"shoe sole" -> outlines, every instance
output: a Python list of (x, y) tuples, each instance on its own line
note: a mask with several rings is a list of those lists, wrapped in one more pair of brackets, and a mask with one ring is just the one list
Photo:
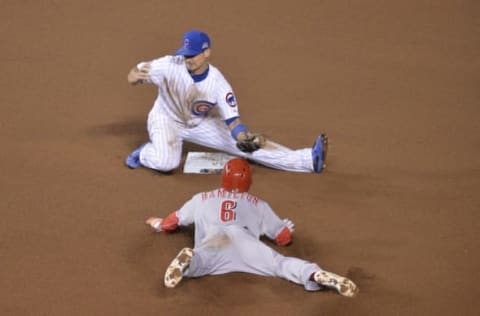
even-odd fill
[(190, 263), (193, 256), (193, 250), (189, 248), (183, 248), (178, 254), (175, 258), (170, 264), (167, 269), (164, 278), (164, 283), (167, 288), (173, 288), (177, 286), (183, 278), (183, 273)]
[(326, 162), (328, 147), (328, 137), (324, 134), (322, 134), (323, 138), (322, 151), (322, 167), (321, 171), (322, 171), (327, 167)]
[(359, 290), (357, 286), (353, 282), (347, 278), (343, 277), (327, 271), (319, 271), (314, 274), (314, 278), (317, 283), (323, 286), (334, 289), (341, 295), (347, 297), (353, 297), (357, 294)]
[[(316, 168), (314, 163), (314, 168), (315, 172), (320, 173), (327, 167), (326, 162), (327, 155), (328, 149), (328, 139), (327, 135), (323, 134), (322, 133), (319, 137), (323, 138), (322, 139), (322, 155), (321, 153), (322, 164), (321, 168), (317, 171), (315, 170), (319, 167)], [(316, 142), (314, 145), (315, 146)]]

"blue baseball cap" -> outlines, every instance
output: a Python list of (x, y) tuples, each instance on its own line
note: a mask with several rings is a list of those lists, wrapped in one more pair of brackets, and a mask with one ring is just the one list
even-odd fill
[(176, 51), (176, 55), (191, 56), (195, 56), (201, 53), (210, 47), (210, 39), (207, 34), (201, 31), (196, 30), (192, 30), (185, 33), (183, 37), (183, 46)]

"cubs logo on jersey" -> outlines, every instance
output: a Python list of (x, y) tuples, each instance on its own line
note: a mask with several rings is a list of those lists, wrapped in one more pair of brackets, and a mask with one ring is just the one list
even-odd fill
[(226, 96), (226, 100), (227, 104), (231, 107), (236, 107), (237, 105), (236, 99), (233, 93), (232, 92), (228, 92)]
[(206, 116), (211, 109), (216, 105), (216, 103), (212, 103), (207, 101), (201, 100), (200, 101), (196, 101), (192, 104), (191, 109), (192, 114), (196, 116)]

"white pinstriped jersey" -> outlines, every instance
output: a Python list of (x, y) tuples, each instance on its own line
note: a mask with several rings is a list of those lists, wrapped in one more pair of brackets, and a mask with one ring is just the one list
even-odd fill
[(181, 164), (183, 142), (186, 141), (242, 157), (247, 157), (263, 165), (278, 169), (301, 172), (311, 172), (313, 168), (311, 148), (293, 150), (269, 140), (267, 146), (250, 154), (239, 150), (225, 121), (235, 117), (240, 117), (239, 111), (235, 96), (230, 85), (219, 70), (210, 63), (207, 74), (199, 76), (203, 79), (195, 81), (189, 73), (183, 56), (173, 56), (167, 55), (154, 60), (138, 63), (136, 68), (141, 69), (144, 64), (150, 64), (149, 78), (146, 82), (157, 86), (158, 94), (153, 106), (148, 115), (148, 129), (150, 141), (143, 146), (140, 152), (140, 163), (145, 167), (161, 171), (172, 171)]
[[(224, 120), (239, 116), (236, 100), (231, 87), (219, 70), (212, 65), (209, 65), (208, 75), (205, 79), (198, 82), (194, 82), (186, 67), (183, 56), (166, 56), (147, 62), (151, 67), (149, 74), (150, 78), (149, 82), (158, 86), (158, 95), (152, 111), (159, 111), (166, 114), (173, 119), (178, 122), (184, 123), (188, 126), (197, 126), (201, 120), (207, 116), (219, 116)], [(139, 66), (145, 64), (140, 62)]]
[(235, 226), (244, 230), (257, 239), (263, 234), (273, 240), (285, 226), (284, 222), (277, 216), (268, 203), (257, 197), (246, 192), (242, 193), (233, 193), (220, 188), (212, 191), (199, 193), (194, 196), (179, 209), (176, 213), (179, 220), (179, 225), (184, 226), (195, 223), (195, 244), (200, 244), (205, 241), (205, 238), (211, 236), (229, 226)]

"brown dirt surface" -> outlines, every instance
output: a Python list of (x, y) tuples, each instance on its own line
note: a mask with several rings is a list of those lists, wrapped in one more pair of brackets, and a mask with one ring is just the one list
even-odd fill
[[(29, 0), (23, 1), (0, 1), (1, 71), (0, 137), (1, 141), (0, 315), (436, 315), (478, 315), (480, 308), (476, 286), (479, 281), (480, 139), (480, 6), (478, 1), (430, 0), (300, 1), (158, 1)], [(191, 228), (167, 235), (152, 233), (143, 223), (148, 216), (162, 216), (181, 206), (194, 193), (219, 186), (217, 175), (187, 175), (178, 170), (167, 176), (146, 169), (128, 170), (123, 159), (146, 139), (146, 117), (157, 91), (152, 86), (130, 87), (126, 80), (127, 71), (139, 61), (170, 54), (180, 46), (182, 33), (191, 28), (203, 29), (211, 35), (213, 47), (212, 63), (220, 68), (235, 90), (244, 122), (251, 128), (293, 148), (309, 147), (320, 132), (325, 131), (331, 140), (327, 171), (322, 175), (289, 173), (253, 165), (253, 193), (267, 200), (280, 216), (291, 218), (296, 224), (294, 244), (278, 251), (313, 261), (328, 270), (351, 277), (361, 287), (358, 297), (349, 300), (331, 292), (308, 293), (300, 286), (281, 279), (237, 274), (186, 280), (173, 290), (162, 286), (164, 269), (181, 248), (193, 245)], [(186, 143), (185, 151), (202, 149)]]

